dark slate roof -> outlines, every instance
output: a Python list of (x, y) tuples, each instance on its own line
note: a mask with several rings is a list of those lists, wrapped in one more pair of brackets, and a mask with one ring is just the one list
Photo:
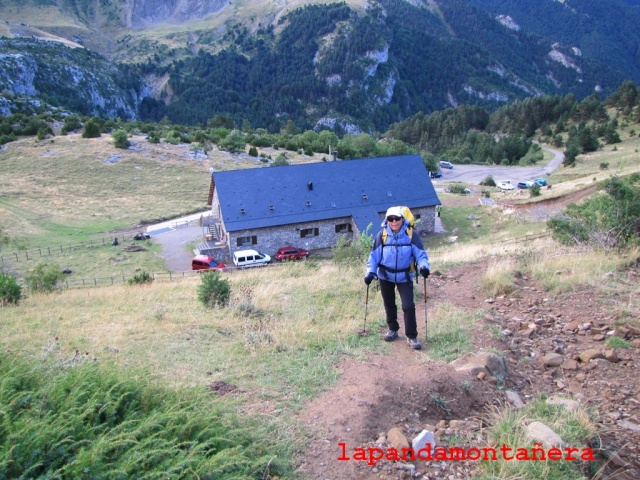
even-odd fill
[(394, 205), (405, 205), (412, 208), (441, 205), (440, 201), (434, 189), (427, 171), (419, 154), (315, 163), (297, 165), (216, 172), (214, 178), (224, 224), (227, 231), (232, 232), (241, 230), (317, 221), (341, 217), (352, 217), (359, 230), (365, 231), (369, 223), (373, 223), (372, 231), (377, 232), (380, 222), (379, 213)]

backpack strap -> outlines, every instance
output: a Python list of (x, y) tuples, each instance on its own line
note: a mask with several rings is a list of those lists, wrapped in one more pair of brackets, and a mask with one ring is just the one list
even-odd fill
[[(383, 250), (385, 246), (392, 246), (396, 247), (405, 246), (412, 246), (412, 241), (413, 229), (411, 225), (407, 225), (406, 232), (409, 238), (409, 243), (402, 244), (386, 245), (386, 242), (388, 238), (388, 233), (386, 227), (382, 229), (381, 234), (381, 245)], [(388, 272), (395, 273), (406, 273), (407, 275), (412, 271), (417, 272), (418, 269), (416, 260), (414, 258), (414, 261), (409, 268), (400, 270), (391, 269), (379, 263), (378, 268), (382, 269)], [(416, 283), (418, 283), (418, 277), (416, 274)]]

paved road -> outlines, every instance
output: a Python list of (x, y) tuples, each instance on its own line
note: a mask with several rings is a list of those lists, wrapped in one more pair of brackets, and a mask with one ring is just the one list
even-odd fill
[(541, 177), (554, 171), (561, 165), (564, 159), (563, 153), (558, 150), (542, 147), (546, 151), (551, 152), (555, 157), (543, 167), (514, 167), (471, 165), (455, 165), (453, 169), (441, 169), (443, 177), (431, 180), (436, 187), (440, 182), (449, 182), (454, 181), (472, 184), (478, 184), (491, 174), (496, 182), (503, 180), (510, 180), (514, 187), (519, 181), (536, 177)]
[(208, 215), (211, 211), (206, 211), (159, 224), (149, 226), (146, 231), (152, 238), (156, 242), (163, 246), (161, 256), (162, 254), (167, 269), (174, 272), (190, 271), (193, 254), (188, 247), (190, 244), (195, 245), (203, 241), (204, 232), (198, 221), (201, 215)]

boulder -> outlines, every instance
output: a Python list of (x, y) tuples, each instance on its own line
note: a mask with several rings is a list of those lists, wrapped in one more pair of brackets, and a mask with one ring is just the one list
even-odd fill
[(564, 357), (559, 354), (551, 352), (544, 355), (541, 360), (544, 366), (552, 368), (557, 367), (562, 365), (564, 361)]
[(467, 373), (477, 377), (481, 372), (487, 376), (491, 375), (502, 381), (507, 375), (506, 366), (504, 359), (493, 353), (487, 352), (480, 352), (476, 353), (468, 353), (449, 363), (457, 371)]
[(549, 427), (541, 422), (535, 421), (529, 424), (526, 429), (527, 436), (535, 442), (539, 442), (547, 449), (554, 447), (562, 447), (565, 443), (560, 436)]
[(409, 442), (406, 437), (399, 428), (393, 427), (388, 431), (387, 436), (387, 443), (395, 447), (399, 451), (403, 451), (400, 449), (406, 448), (410, 448)]
[(580, 362), (587, 363), (594, 359), (600, 358), (604, 358), (604, 356), (601, 350), (597, 349), (590, 349), (583, 351), (579, 356)]

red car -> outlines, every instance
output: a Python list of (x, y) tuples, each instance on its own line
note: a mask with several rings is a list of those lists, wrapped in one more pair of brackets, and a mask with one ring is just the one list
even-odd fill
[(287, 247), (283, 247), (278, 250), (275, 255), (275, 260), (283, 262), (289, 260), (296, 260), (305, 259), (309, 256), (309, 252), (307, 250), (299, 248), (289, 246)]
[(198, 255), (192, 259), (192, 270), (222, 270), (226, 268), (225, 264), (221, 262), (217, 262), (214, 258), (206, 255)]

